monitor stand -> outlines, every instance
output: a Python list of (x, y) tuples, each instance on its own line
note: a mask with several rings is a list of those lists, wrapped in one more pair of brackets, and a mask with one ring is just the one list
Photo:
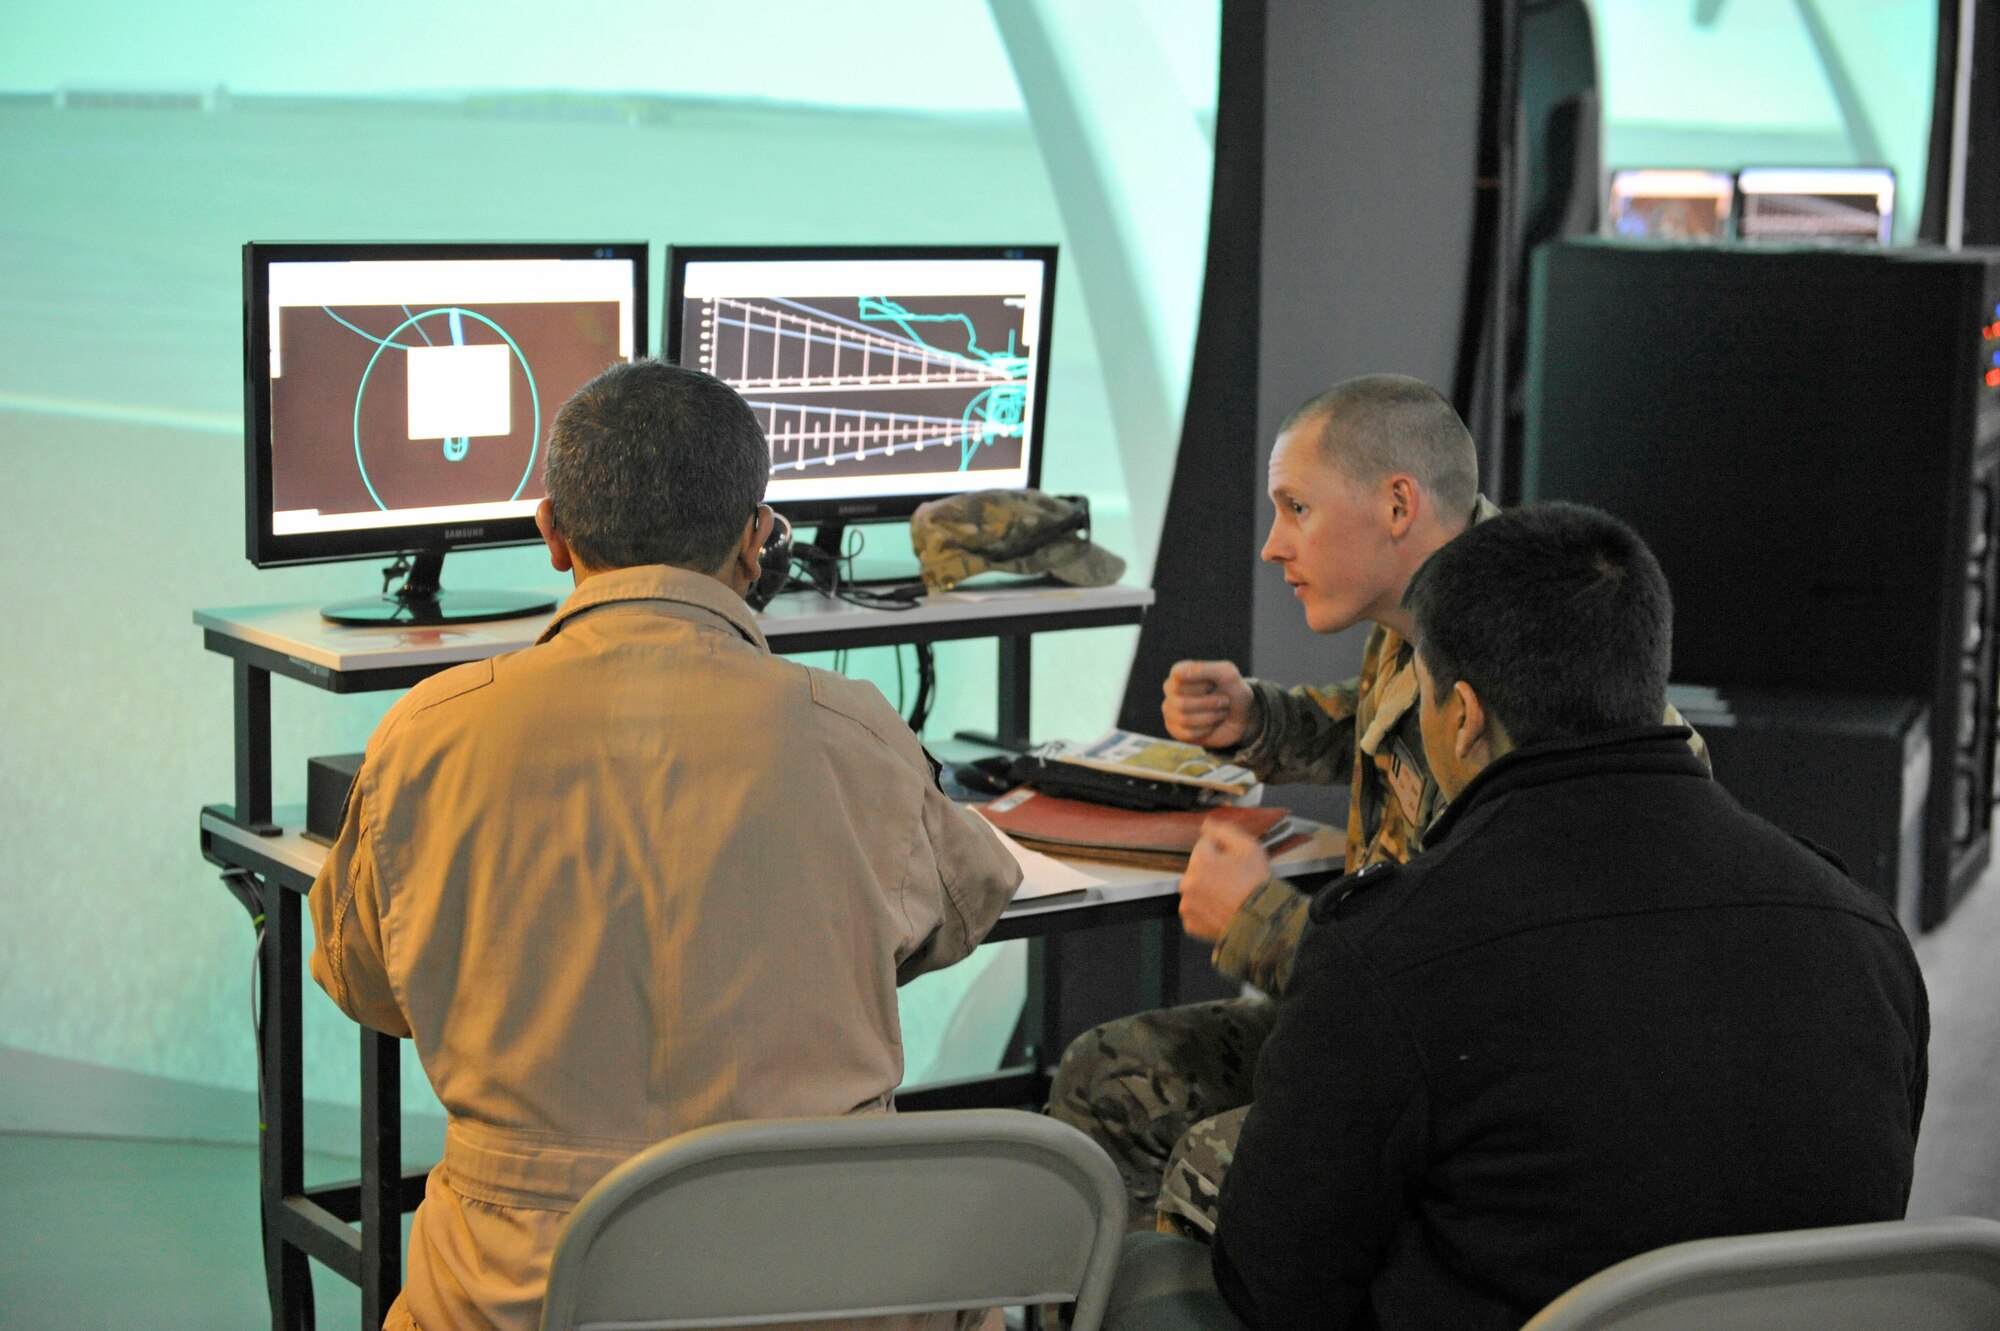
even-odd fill
[(356, 626), (408, 625), (429, 626), (515, 618), (554, 610), (557, 599), (541, 594), (488, 590), (445, 591), (439, 584), (444, 551), (418, 552), (400, 588), (380, 596), (333, 603), (321, 608), (322, 618), (337, 624)]
[(830, 520), (817, 525), (811, 545), (822, 551), (832, 560), (839, 560), (842, 556), (842, 550), (848, 528), (847, 522)]

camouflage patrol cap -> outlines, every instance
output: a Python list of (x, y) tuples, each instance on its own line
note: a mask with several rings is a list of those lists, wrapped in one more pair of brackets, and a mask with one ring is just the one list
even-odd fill
[(1087, 540), (1088, 505), (1032, 490), (985, 490), (953, 496), (920, 505), (911, 518), (911, 536), (928, 591), (945, 591), (973, 575), (988, 570), (1049, 575), (1071, 585), (1092, 587), (1113, 584), (1124, 572), (1124, 561)]

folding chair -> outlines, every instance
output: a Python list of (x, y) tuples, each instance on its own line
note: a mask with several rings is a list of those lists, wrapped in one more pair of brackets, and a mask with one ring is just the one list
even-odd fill
[(1100, 1147), (1066, 1124), (1017, 1110), (970, 1110), (739, 1122), (690, 1131), (646, 1150), (608, 1175), (584, 1197), (566, 1224), (555, 1254), (543, 1313), (542, 1331), (645, 1331), (1073, 1302), (1073, 1331), (1097, 1331), (1122, 1237), (1125, 1202), (1120, 1176)]
[(1968, 1331), (2000, 1327), (2000, 1222), (1969, 1217), (1865, 1224), (1694, 1241), (1665, 1247), (1631, 1258), (1579, 1283), (1542, 1310), (1522, 1331), (1861, 1331), (1906, 1327), (1935, 1331)]

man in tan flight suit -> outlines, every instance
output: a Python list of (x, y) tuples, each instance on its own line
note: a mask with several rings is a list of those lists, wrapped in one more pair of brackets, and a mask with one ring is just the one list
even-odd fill
[(762, 503), (769, 456), (752, 411), (722, 382), (680, 367), (647, 360), (609, 369), (563, 407), (552, 433), (539, 524), (558, 572), (574, 572), (576, 587), (534, 647), (432, 676), (396, 703), (371, 740), (338, 841), (312, 890), (313, 976), (357, 1022), (411, 1040), (449, 1117), (445, 1151), (412, 1225), (406, 1288), (386, 1319), (392, 1329), (533, 1331), (554, 1245), (567, 1211), (609, 1169), (652, 1143), (702, 1125), (749, 1118), (889, 1111), (903, 1068), (896, 985), (963, 958), (988, 930), (1019, 882), (1014, 862), (983, 821), (945, 799), (917, 737), (872, 686), (772, 656), (744, 599), (774, 517)]
[[(1448, 401), (1421, 380), (1376, 374), (1340, 384), (1300, 406), (1282, 425), (1269, 462), (1269, 489), (1275, 512), (1262, 558), (1281, 567), (1314, 632), (1329, 633), (1372, 621), (1359, 677), (1341, 684), (1290, 689), (1244, 676), (1232, 662), (1180, 661), (1165, 682), (1164, 719), (1173, 737), (1222, 750), (1269, 782), (1350, 783), (1345, 868), (1349, 874), (1375, 861), (1405, 861), (1422, 849), (1424, 831), (1444, 804), (1421, 745), (1410, 617), (1401, 600), (1412, 573), (1452, 537), (1499, 512), (1479, 491), (1474, 442)], [(1048, 1112), (1099, 1140), (1118, 1164), (1128, 1186), (1129, 1227), (1177, 1229), (1203, 1238), (1215, 1228), (1215, 1205), (1251, 1095), (1255, 1062), (1277, 1014), (1271, 997), (1253, 996), (1137, 1014), (1088, 1030), (1069, 1046), (1054, 1080)], [(1224, 976), (1281, 997), (1312, 899), (1271, 872), (1268, 857), (1253, 839), (1220, 825), (1206, 832), (1182, 880), (1180, 915), (1186, 934), (1214, 943), (1213, 962)], [(1685, 724), (1670, 706), (1668, 723)]]

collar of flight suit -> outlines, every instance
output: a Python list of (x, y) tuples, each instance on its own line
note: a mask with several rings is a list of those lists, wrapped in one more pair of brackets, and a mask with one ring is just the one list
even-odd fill
[(555, 637), (572, 618), (601, 607), (634, 602), (656, 603), (665, 613), (731, 630), (761, 650), (769, 647), (745, 601), (728, 587), (709, 575), (665, 565), (643, 565), (603, 571), (585, 580), (570, 594), (537, 640), (538, 645)]
[[(1382, 647), (1383, 653), (1399, 657), (1387, 678), (1382, 681), (1375, 696), (1373, 714), (1366, 729), (1359, 739), (1358, 748), (1371, 755), (1379, 752), (1381, 745), (1417, 702), (1419, 690), (1414, 665), (1414, 654), (1408, 642), (1392, 631), (1383, 629), (1386, 638)], [(1469, 526), (1478, 524), (1498, 515), (1502, 511), (1483, 495), (1475, 495), (1475, 505)]]

